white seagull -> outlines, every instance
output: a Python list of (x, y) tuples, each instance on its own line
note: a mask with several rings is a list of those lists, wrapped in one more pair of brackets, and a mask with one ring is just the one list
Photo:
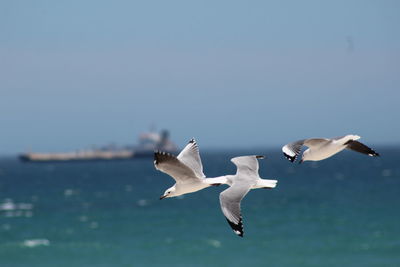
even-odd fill
[(345, 136), (330, 139), (326, 138), (315, 138), (299, 140), (288, 144), (282, 147), (283, 154), (289, 161), (294, 162), (299, 154), (303, 145), (309, 148), (303, 152), (302, 157), (299, 163), (301, 163), (304, 161), (317, 161), (322, 160), (328, 158), (341, 151), (345, 149), (348, 149), (374, 157), (380, 155), (367, 146), (357, 141), (361, 137), (357, 135), (347, 135)]
[(239, 236), (243, 237), (243, 227), (240, 204), (241, 206), (241, 201), (250, 190), (251, 189), (264, 188), (268, 188), (268, 189), (276, 187), (277, 180), (273, 180), (261, 179), (258, 172), (259, 167), (257, 159), (264, 158), (263, 156), (243, 156), (230, 159), (237, 167), (237, 171), (236, 175), (228, 175), (224, 176), (227, 182), (231, 186), (220, 194), (220, 201), (221, 209), (229, 224), (235, 233)]
[(199, 149), (195, 140), (191, 139), (184, 149), (180, 153), (177, 157), (173, 155), (165, 152), (155, 152), (154, 157), (154, 162), (155, 168), (171, 176), (176, 182), (173, 186), (167, 189), (160, 199), (179, 196), (185, 194), (195, 192), (210, 186), (216, 186), (226, 182), (225, 177), (211, 178), (205, 178), (203, 171), (203, 167), (199, 153)]

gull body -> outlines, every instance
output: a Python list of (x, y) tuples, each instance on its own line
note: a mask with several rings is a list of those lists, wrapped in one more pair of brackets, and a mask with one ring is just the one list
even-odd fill
[(154, 157), (154, 162), (155, 168), (171, 176), (176, 182), (172, 187), (168, 188), (160, 198), (160, 199), (179, 196), (181, 195), (198, 191), (210, 186), (219, 185), (226, 182), (225, 177), (211, 178), (206, 178), (203, 172), (203, 168), (199, 152), (199, 149), (195, 140), (192, 138), (178, 156), (173, 155), (165, 152), (155, 152)]
[(220, 201), (221, 209), (228, 222), (236, 235), (243, 237), (243, 233), (244, 235), (241, 211), (241, 201), (251, 189), (264, 188), (272, 188), (276, 187), (277, 181), (275, 180), (269, 180), (260, 178), (258, 171), (259, 168), (257, 159), (264, 157), (262, 156), (257, 156), (244, 156), (232, 158), (231, 160), (237, 167), (237, 173), (234, 175), (229, 175), (223, 176), (227, 184), (231, 186), (222, 192), (220, 194)]
[(286, 145), (282, 147), (283, 154), (289, 161), (294, 162), (297, 158), (301, 151), (301, 148), (304, 146), (309, 147), (303, 153), (301, 159), (299, 163), (306, 161), (318, 161), (323, 160), (332, 156), (340, 152), (345, 149), (351, 150), (371, 156), (378, 156), (380, 155), (367, 146), (357, 141), (361, 137), (357, 135), (347, 135), (342, 137), (332, 138), (316, 138), (304, 139), (293, 142)]

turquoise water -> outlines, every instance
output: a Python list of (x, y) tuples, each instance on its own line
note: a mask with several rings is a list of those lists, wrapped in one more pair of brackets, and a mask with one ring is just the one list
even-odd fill
[(260, 161), (260, 175), (265, 178), (275, 178), (279, 180), (278, 187), (273, 190), (252, 190), (242, 202), (245, 233), (244, 238), (237, 237), (231, 230), (220, 210), (218, 195), (226, 186), (209, 188), (180, 198), (159, 200), (159, 196), (174, 183), (167, 175), (155, 170), (151, 159), (146, 159), (118, 162), (103, 162), (44, 164), (21, 163), (11, 158), (0, 159), (0, 266), (206, 266), (400, 266), (400, 161), (398, 157), (400, 149), (378, 148), (381, 158), (372, 158), (352, 152), (346, 151), (324, 161), (314, 163), (292, 164), (285, 159), (278, 150), (250, 151), (202, 152), (204, 169), (207, 176), (216, 176), (235, 172), (235, 166), (228, 160), (233, 156), (251, 154), (266, 154), (268, 158)]

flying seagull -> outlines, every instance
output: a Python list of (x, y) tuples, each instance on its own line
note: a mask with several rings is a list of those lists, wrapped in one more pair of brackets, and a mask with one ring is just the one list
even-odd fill
[(294, 162), (300, 153), (303, 145), (309, 148), (303, 152), (302, 157), (299, 163), (301, 163), (304, 161), (317, 161), (322, 160), (328, 158), (341, 151), (345, 149), (348, 149), (374, 157), (379, 155), (379, 154), (367, 146), (357, 141), (361, 137), (357, 135), (347, 135), (342, 137), (332, 138), (315, 138), (299, 140), (288, 144), (282, 147), (283, 154), (289, 161)]
[(225, 176), (227, 184), (231, 186), (229, 188), (220, 193), (220, 201), (221, 209), (229, 224), (233, 230), (238, 236), (243, 237), (243, 233), (244, 235), (240, 204), (241, 206), (241, 201), (250, 190), (250, 189), (265, 188), (273, 188), (277, 185), (277, 180), (271, 180), (261, 179), (258, 172), (259, 167), (257, 159), (264, 158), (263, 156), (243, 156), (230, 159), (237, 167), (237, 173), (234, 175), (227, 175)]
[(154, 153), (154, 162), (155, 168), (171, 176), (176, 182), (173, 186), (167, 189), (160, 199), (179, 196), (185, 194), (195, 192), (210, 186), (216, 186), (226, 182), (225, 177), (211, 178), (205, 178), (204, 174), (198, 146), (195, 140), (191, 139), (183, 150), (182, 150), (178, 156), (173, 155), (165, 152), (160, 152), (158, 151)]

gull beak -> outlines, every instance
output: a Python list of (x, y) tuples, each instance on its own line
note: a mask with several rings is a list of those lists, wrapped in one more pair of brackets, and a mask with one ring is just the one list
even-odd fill
[(160, 197), (160, 200), (164, 199), (165, 197), (166, 199), (166, 195), (164, 195)]

